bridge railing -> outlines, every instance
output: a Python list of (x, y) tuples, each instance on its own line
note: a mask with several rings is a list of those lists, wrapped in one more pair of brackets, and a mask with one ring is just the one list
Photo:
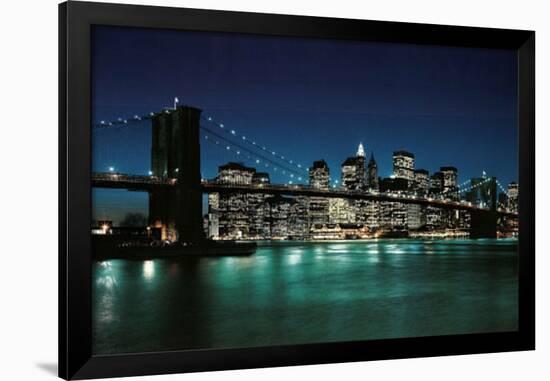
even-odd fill
[(113, 172), (103, 173), (96, 172), (92, 174), (92, 181), (99, 181), (116, 182), (127, 183), (158, 185), (174, 185), (177, 183), (177, 179), (173, 178), (143, 175), (131, 175)]

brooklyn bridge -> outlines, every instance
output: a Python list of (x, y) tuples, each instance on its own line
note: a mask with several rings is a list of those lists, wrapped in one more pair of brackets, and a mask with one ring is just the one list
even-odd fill
[[(92, 186), (98, 188), (125, 189), (131, 191), (149, 192), (149, 219), (173, 226), (180, 242), (198, 242), (204, 239), (202, 208), (202, 198), (204, 193), (222, 193), (265, 194), (287, 196), (298, 196), (362, 200), (431, 206), (446, 210), (458, 210), (467, 211), (470, 215), (470, 237), (475, 238), (494, 238), (497, 234), (497, 222), (500, 217), (517, 218), (517, 212), (497, 206), (497, 186), (502, 187), (495, 177), (487, 176), (482, 184), (471, 185), (468, 189), (483, 185), (489, 189), (490, 201), (483, 206), (448, 196), (444, 193), (438, 194), (422, 195), (336, 187), (326, 189), (290, 182), (288, 184), (223, 182), (216, 179), (201, 179), (201, 131), (215, 137), (218, 141), (230, 141), (221, 134), (208, 126), (211, 119), (201, 116), (201, 109), (175, 104), (173, 108), (142, 116), (136, 116), (132, 119), (122, 119), (112, 122), (103, 121), (94, 126), (98, 128), (113, 128), (143, 119), (151, 120), (152, 141), (151, 154), (151, 170), (148, 176), (113, 172), (93, 172), (92, 177)], [(296, 164), (286, 159), (285, 166), (277, 167), (273, 159), (265, 158), (265, 167), (281, 171), (286, 169), (294, 177), (293, 171), (287, 166)], [(246, 154), (251, 151), (245, 144), (237, 144), (237, 154)], [(273, 152), (267, 152), (284, 160), (284, 157)], [(234, 130), (228, 130), (227, 134), (234, 135)], [(260, 150), (266, 151), (266, 147), (259, 147)], [(217, 124), (223, 129), (223, 124)], [(256, 145), (254, 141), (247, 142)]]

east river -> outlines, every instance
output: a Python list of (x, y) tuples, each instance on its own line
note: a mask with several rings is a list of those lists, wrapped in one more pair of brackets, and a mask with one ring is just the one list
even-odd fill
[(201, 258), (144, 260), (112, 260), (94, 263), (93, 272), (93, 353), (98, 354), (121, 353), (198, 348), (225, 348), (454, 334), (517, 330), (517, 240), (372, 240), (336, 242), (290, 242), (260, 243), (255, 255), (248, 257)]

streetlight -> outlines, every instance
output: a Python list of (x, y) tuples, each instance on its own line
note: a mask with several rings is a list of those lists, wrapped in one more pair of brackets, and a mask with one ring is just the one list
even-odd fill
[(115, 168), (111, 166), (111, 167), (108, 168), (109, 172), (114, 172)]

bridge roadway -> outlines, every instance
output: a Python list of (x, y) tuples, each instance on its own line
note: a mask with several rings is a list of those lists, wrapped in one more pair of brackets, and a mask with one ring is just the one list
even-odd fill
[[(407, 204), (414, 204), (438, 207), (444, 209), (473, 211), (478, 212), (490, 212), (489, 208), (482, 208), (465, 201), (454, 201), (446, 199), (417, 197), (413, 195), (348, 190), (341, 188), (319, 189), (301, 185), (271, 184), (237, 184), (221, 183), (210, 180), (202, 180), (201, 185), (204, 193), (232, 193), (236, 192), (247, 193), (257, 193), (286, 196), (300, 196), (365, 200), (396, 202)], [(177, 179), (152, 176), (131, 175), (115, 173), (96, 173), (92, 173), (92, 186), (98, 188), (125, 189), (132, 191), (145, 191), (150, 192), (156, 189), (169, 189), (177, 185)], [(502, 216), (517, 217), (517, 213), (513, 213), (499, 208), (496, 213)]]

